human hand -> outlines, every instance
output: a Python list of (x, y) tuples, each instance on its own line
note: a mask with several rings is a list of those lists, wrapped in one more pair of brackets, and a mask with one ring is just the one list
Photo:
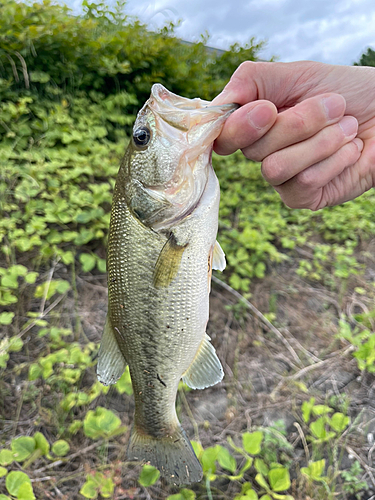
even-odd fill
[(239, 67), (222, 93), (214, 100), (214, 104), (235, 102), (242, 106), (228, 118), (221, 134), (214, 144), (217, 154), (228, 155), (240, 148), (247, 158), (262, 162), (262, 175), (279, 193), (284, 202), (291, 208), (307, 208), (315, 210), (345, 202), (358, 196), (375, 185), (375, 68), (335, 66), (306, 61), (293, 63), (260, 63), (246, 62)]

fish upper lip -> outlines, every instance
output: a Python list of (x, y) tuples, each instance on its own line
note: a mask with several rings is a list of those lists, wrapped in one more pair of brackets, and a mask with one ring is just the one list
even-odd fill
[(153, 107), (152, 99), (154, 99), (160, 105), (167, 105), (177, 110), (194, 112), (196, 110), (197, 112), (208, 109), (212, 112), (220, 114), (224, 113), (228, 111), (237, 109), (241, 106), (236, 103), (228, 103), (219, 105), (211, 104), (211, 101), (204, 100), (199, 98), (188, 98), (177, 95), (167, 89), (161, 84), (157, 83), (152, 86), (150, 102), (151, 107)]

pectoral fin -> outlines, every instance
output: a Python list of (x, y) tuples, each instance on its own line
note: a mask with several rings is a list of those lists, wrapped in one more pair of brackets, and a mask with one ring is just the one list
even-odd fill
[(174, 235), (172, 234), (165, 244), (159, 256), (155, 266), (153, 281), (155, 288), (161, 288), (169, 286), (172, 281), (177, 275), (183, 253), (187, 245), (182, 246), (177, 244)]
[(206, 334), (202, 342), (192, 363), (186, 372), (183, 374), (182, 379), (191, 389), (202, 389), (214, 385), (222, 380), (223, 376), (223, 370), (214, 348), (210, 342), (210, 337)]
[(100, 347), (98, 355), (97, 374), (98, 380), (104, 385), (110, 385), (115, 383), (120, 378), (124, 371), (127, 364), (124, 357), (119, 348), (109, 315), (107, 313), (107, 316)]
[(217, 240), (214, 246), (213, 255), (212, 268), (216, 270), (222, 271), (225, 269), (226, 265), (226, 261), (224, 252), (221, 247)]

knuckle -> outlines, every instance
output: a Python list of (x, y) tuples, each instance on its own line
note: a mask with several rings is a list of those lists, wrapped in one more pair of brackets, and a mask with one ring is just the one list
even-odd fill
[(315, 175), (311, 168), (308, 168), (304, 170), (297, 174), (296, 178), (296, 182), (299, 187), (300, 188), (304, 189), (309, 188), (313, 188), (316, 184), (317, 180)]
[(275, 186), (282, 184), (285, 180), (285, 166), (279, 155), (274, 154), (265, 158), (262, 163), (262, 174), (266, 181)]
[(297, 108), (295, 108), (291, 110), (292, 114), (291, 126), (293, 130), (297, 131), (298, 132), (305, 132), (309, 130), (309, 120), (307, 120), (307, 116), (306, 115), (303, 111)]
[(231, 80), (240, 76), (245, 75), (252, 71), (254, 66), (254, 62), (250, 61), (245, 61), (241, 63), (233, 74)]

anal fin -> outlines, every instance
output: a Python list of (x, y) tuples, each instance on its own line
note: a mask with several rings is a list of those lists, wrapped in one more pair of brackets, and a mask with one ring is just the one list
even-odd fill
[(182, 377), (183, 382), (193, 389), (202, 389), (214, 385), (222, 380), (223, 376), (223, 370), (220, 361), (217, 356), (214, 348), (210, 342), (210, 338), (206, 333), (205, 336), (192, 363)]
[(109, 315), (108, 313), (107, 315), (98, 355), (97, 372), (98, 380), (104, 385), (110, 385), (115, 383), (120, 378), (124, 371), (127, 364), (124, 357), (119, 348)]

